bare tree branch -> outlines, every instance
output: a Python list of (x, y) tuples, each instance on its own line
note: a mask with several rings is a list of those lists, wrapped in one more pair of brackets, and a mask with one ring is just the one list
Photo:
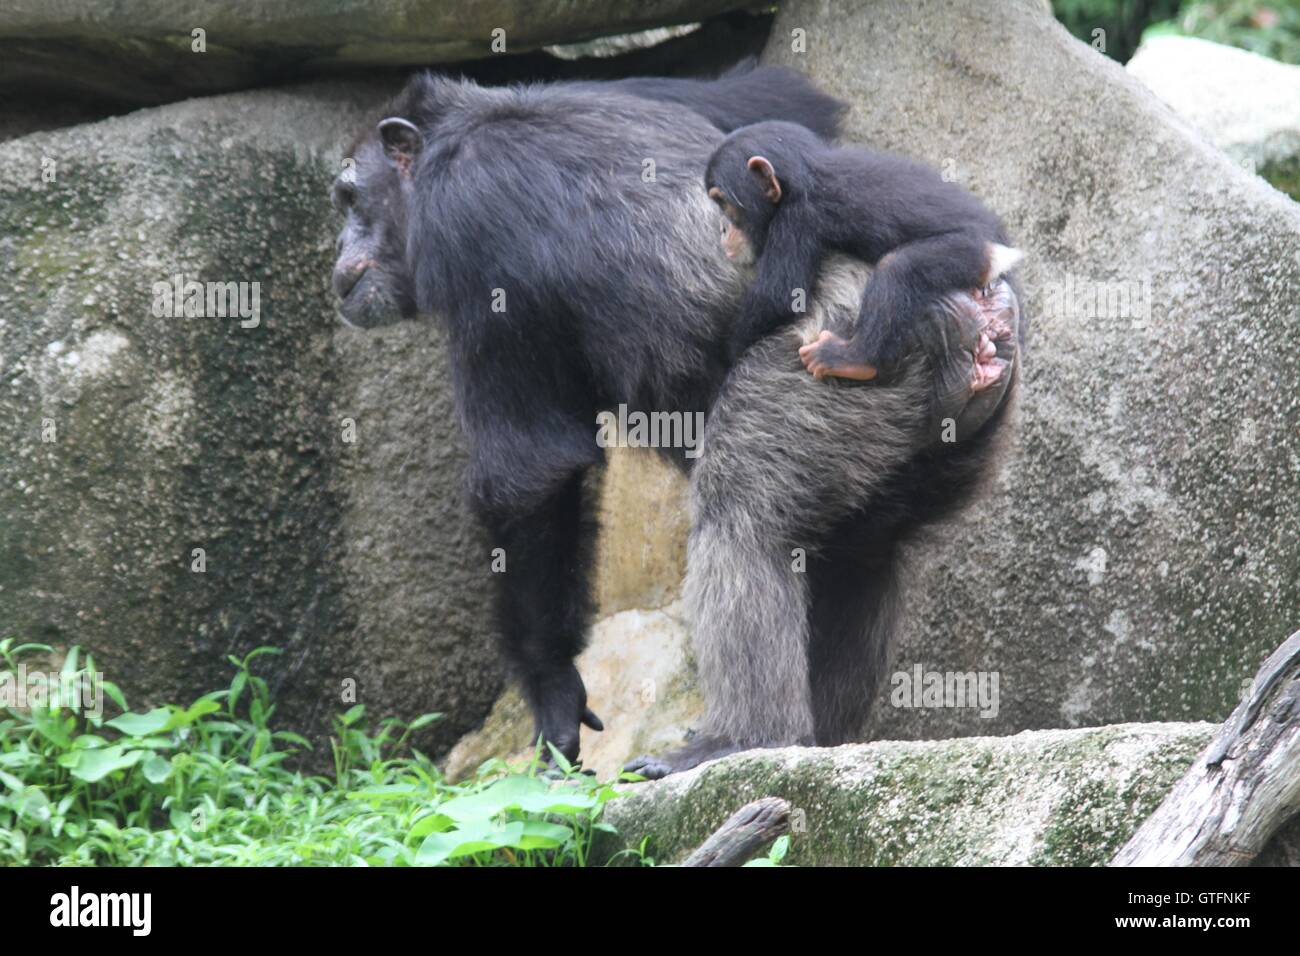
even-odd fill
[(681, 864), (690, 867), (723, 867), (740, 866), (758, 854), (790, 828), (790, 803), (777, 797), (767, 797), (747, 804), (734, 814), (711, 836)]
[(1114, 866), (1216, 866), (1249, 864), (1286, 820), (1300, 810), (1300, 630), (1271, 655), (1255, 677), (1248, 697), (1238, 706), (1194, 765), (1110, 863)]

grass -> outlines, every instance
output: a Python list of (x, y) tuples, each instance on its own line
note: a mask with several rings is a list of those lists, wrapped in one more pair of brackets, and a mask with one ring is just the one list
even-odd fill
[[(586, 866), (598, 831), (603, 804), (619, 795), (612, 785), (580, 773), (553, 753), (557, 769), (546, 772), (540, 758), (521, 771), (491, 760), (470, 781), (451, 785), (428, 758), (408, 745), (411, 732), (440, 717), (429, 713), (409, 723), (387, 718), (373, 733), (365, 728), (365, 708), (359, 705), (335, 718), (332, 738), (334, 776), (306, 775), (285, 765), (311, 744), (299, 734), (271, 728), (274, 711), (266, 682), (252, 671), (254, 661), (277, 650), (260, 647), (243, 658), (229, 658), (235, 670), (230, 688), (203, 695), (189, 706), (163, 706), (142, 713), (130, 711), (119, 687), (101, 680), (96, 683), (120, 713), (110, 718), (66, 706), (66, 700), (30, 700), (20, 709), (14, 696), (20, 660), (47, 660), (51, 647), (0, 640), (0, 865), (461, 866)], [(58, 683), (91, 679), (95, 664), (73, 647), (62, 664)], [(631, 854), (634, 862), (650, 863), (643, 845)], [(50, 688), (48, 676), (27, 684)]]

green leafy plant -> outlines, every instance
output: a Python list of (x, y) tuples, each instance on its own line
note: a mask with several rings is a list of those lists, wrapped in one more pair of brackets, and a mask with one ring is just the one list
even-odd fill
[(788, 834), (776, 839), (771, 847), (767, 856), (748, 861), (743, 865), (747, 867), (771, 867), (780, 866), (789, 849), (790, 838)]
[[(550, 770), (538, 758), (521, 773), (496, 760), (485, 764), (471, 781), (450, 785), (427, 757), (409, 746), (410, 734), (441, 716), (428, 713), (409, 723), (387, 718), (372, 735), (365, 727), (365, 708), (357, 705), (335, 719), (331, 744), (335, 778), (303, 774), (285, 764), (311, 744), (299, 734), (272, 729), (273, 706), (266, 681), (251, 669), (258, 657), (279, 652), (265, 646), (230, 662), (236, 671), (229, 688), (204, 695), (187, 707), (164, 706), (145, 712), (130, 712), (120, 688), (101, 680), (98, 685), (120, 712), (114, 717), (97, 716), (56, 699), (0, 709), (0, 865), (379, 865), (562, 866), (587, 864), (595, 835), (611, 827), (599, 821), (604, 804), (619, 792), (574, 769), (556, 752)], [(16, 643), (0, 639), (0, 679), (13, 678), (20, 660), (54, 653), (48, 646)], [(73, 647), (61, 665), (59, 684), (93, 679), (95, 662)]]

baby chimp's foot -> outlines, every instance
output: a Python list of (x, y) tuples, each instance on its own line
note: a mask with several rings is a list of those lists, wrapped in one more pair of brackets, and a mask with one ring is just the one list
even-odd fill
[(971, 380), (971, 392), (976, 393), (984, 390), (997, 383), (1008, 366), (1007, 360), (998, 357), (997, 347), (987, 334), (982, 334), (973, 353), (974, 359)]
[(828, 376), (863, 381), (874, 379), (879, 371), (875, 367), (861, 362), (851, 356), (848, 342), (824, 329), (816, 342), (801, 347), (799, 351), (804, 365), (814, 377), (820, 379)]

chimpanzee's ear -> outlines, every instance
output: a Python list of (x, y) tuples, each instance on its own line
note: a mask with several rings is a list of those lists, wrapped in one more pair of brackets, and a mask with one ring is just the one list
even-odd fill
[(747, 167), (758, 179), (766, 199), (773, 204), (779, 203), (782, 195), (781, 186), (770, 161), (761, 156), (753, 156), (747, 162)]
[(421, 146), (422, 138), (416, 126), (406, 119), (395, 117), (389, 117), (381, 121), (377, 127), (385, 154), (402, 170), (408, 171), (413, 160), (418, 153)]

